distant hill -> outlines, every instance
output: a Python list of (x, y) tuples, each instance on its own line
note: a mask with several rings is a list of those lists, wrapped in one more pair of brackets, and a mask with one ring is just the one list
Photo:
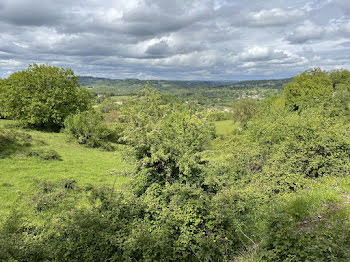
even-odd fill
[(125, 79), (116, 79), (102, 78), (87, 76), (82, 76), (80, 79), (80, 84), (90, 89), (95, 94), (103, 93), (113, 96), (127, 96), (134, 95), (144, 88), (146, 84), (158, 90), (163, 93), (176, 97), (183, 101), (192, 101), (204, 105), (220, 105), (224, 106), (231, 105), (232, 102), (243, 97), (249, 97), (259, 99), (263, 99), (272, 95), (280, 94), (284, 84), (290, 82), (291, 78), (286, 79), (268, 80), (232, 81), (187, 81), (153, 80)]
[(92, 92), (97, 93), (103, 93), (110, 92), (122, 95), (135, 93), (139, 91), (144, 88), (146, 84), (163, 92), (170, 92), (181, 89), (192, 89), (215, 88), (225, 84), (233, 84), (238, 81), (223, 82), (225, 81), (185, 81), (163, 80), (150, 80), (128, 79), (115, 79), (103, 78), (87, 76), (80, 76), (80, 85), (90, 88)]
[(127, 95), (136, 93), (144, 88), (146, 84), (162, 92), (175, 94), (175, 95), (181, 91), (181, 93), (186, 92), (193, 91), (217, 89), (240, 89), (263, 88), (282, 89), (284, 84), (290, 82), (291, 78), (284, 79), (264, 80), (235, 81), (185, 81), (163, 80), (150, 80), (128, 79), (113, 79), (96, 77), (86, 76), (80, 76), (80, 85), (90, 88), (93, 93), (112, 93), (118, 95)]

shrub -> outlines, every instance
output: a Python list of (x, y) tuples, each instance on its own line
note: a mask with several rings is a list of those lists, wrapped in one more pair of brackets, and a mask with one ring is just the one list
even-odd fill
[(44, 150), (38, 149), (36, 150), (31, 150), (25, 153), (25, 156), (33, 157), (37, 157), (42, 159), (45, 160), (61, 160), (61, 158), (59, 154), (54, 150)]
[(73, 137), (77, 140), (79, 144), (83, 144), (89, 147), (99, 147), (103, 148), (107, 150), (113, 150), (113, 145), (109, 142), (116, 141), (116, 134), (104, 124), (101, 116), (95, 111), (86, 111), (81, 113), (74, 115), (69, 116), (65, 121), (65, 132), (69, 135)]
[(262, 244), (263, 251), (262, 256), (263, 261), (347, 261), (350, 256), (350, 217), (348, 211), (344, 205), (336, 198), (326, 191), (307, 194), (303, 194), (292, 198), (291, 200), (278, 203), (268, 212), (267, 222), (267, 226), (264, 232), (264, 240)]

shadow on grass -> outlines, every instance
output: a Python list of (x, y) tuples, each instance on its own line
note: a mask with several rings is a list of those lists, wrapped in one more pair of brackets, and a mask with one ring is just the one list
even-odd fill
[[(20, 157), (36, 157), (45, 160), (62, 160), (58, 153), (56, 151), (48, 149), (41, 149), (40, 146), (47, 144), (43, 141), (39, 140), (34, 141), (31, 135), (27, 133), (21, 132), (16, 131), (12, 129), (0, 129), (0, 159), (4, 159), (13, 155), (16, 155)], [(39, 148), (33, 148), (34, 144), (36, 147), (39, 145)]]
[(29, 148), (31, 145), (32, 141), (32, 137), (28, 134), (22, 132), (18, 132), (10, 129), (5, 129), (7, 130), (0, 130), (0, 159), (2, 159), (10, 156), (16, 153), (24, 150)]

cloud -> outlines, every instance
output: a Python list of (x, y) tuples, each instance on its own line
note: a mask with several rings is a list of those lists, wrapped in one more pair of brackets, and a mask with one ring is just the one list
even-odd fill
[(292, 33), (288, 35), (287, 40), (291, 42), (296, 44), (305, 43), (309, 41), (315, 40), (322, 39), (325, 33), (325, 29), (320, 26), (319, 26), (308, 20), (306, 21), (305, 21), (303, 25), (297, 27)]
[(188, 79), (235, 79), (289, 76), (304, 70), (311, 66), (322, 66), (326, 68), (341, 65), (347, 67), (350, 60), (343, 57), (350, 52), (350, 8), (348, 0), (283, 0), (253, 0), (248, 2), (224, 0), (122, 0), (115, 1), (105, 0), (1, 0), (0, 5), (0, 73), (2, 77), (10, 72), (22, 69), (32, 62), (46, 63), (73, 68), (78, 74), (115, 77), (124, 77)]
[(333, 0), (333, 4), (338, 7), (346, 14), (350, 14), (350, 2), (347, 0)]
[(248, 14), (247, 18), (249, 25), (261, 27), (270, 26), (279, 26), (286, 25), (299, 20), (305, 17), (306, 13), (305, 11), (300, 9), (290, 10), (285, 10), (278, 8), (274, 8), (269, 10), (264, 9), (257, 12), (252, 12)]
[(286, 38), (290, 43), (295, 44), (301, 44), (314, 41), (327, 40), (335, 40), (341, 38), (345, 38), (350, 37), (350, 21), (346, 19), (340, 18), (341, 19), (336, 19), (329, 21), (329, 23), (323, 26), (315, 24), (309, 20), (305, 21), (303, 25), (298, 26), (293, 32), (289, 34)]

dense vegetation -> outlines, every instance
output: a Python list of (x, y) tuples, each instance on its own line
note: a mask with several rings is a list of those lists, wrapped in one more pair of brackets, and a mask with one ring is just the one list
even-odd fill
[[(94, 111), (73, 113), (66, 118), (65, 131), (79, 143), (92, 147), (102, 146), (106, 143), (123, 148), (126, 169), (116, 174), (113, 185), (92, 184), (87, 186), (73, 180), (53, 181), (37, 181), (37, 191), (28, 199), (19, 200), (2, 223), (0, 230), (0, 260), (9, 261), (206, 261), (348, 261), (350, 253), (350, 74), (346, 69), (329, 72), (311, 68), (286, 84), (282, 94), (270, 97), (259, 102), (250, 98), (242, 99), (232, 104), (229, 120), (212, 123), (222, 115), (192, 103), (186, 103), (148, 87), (121, 104), (105, 102)], [(9, 131), (7, 126), (0, 128), (0, 139), (3, 159), (15, 158), (16, 152), (27, 151), (36, 141), (24, 130)], [(117, 186), (117, 180), (128, 179), (122, 187)]]

